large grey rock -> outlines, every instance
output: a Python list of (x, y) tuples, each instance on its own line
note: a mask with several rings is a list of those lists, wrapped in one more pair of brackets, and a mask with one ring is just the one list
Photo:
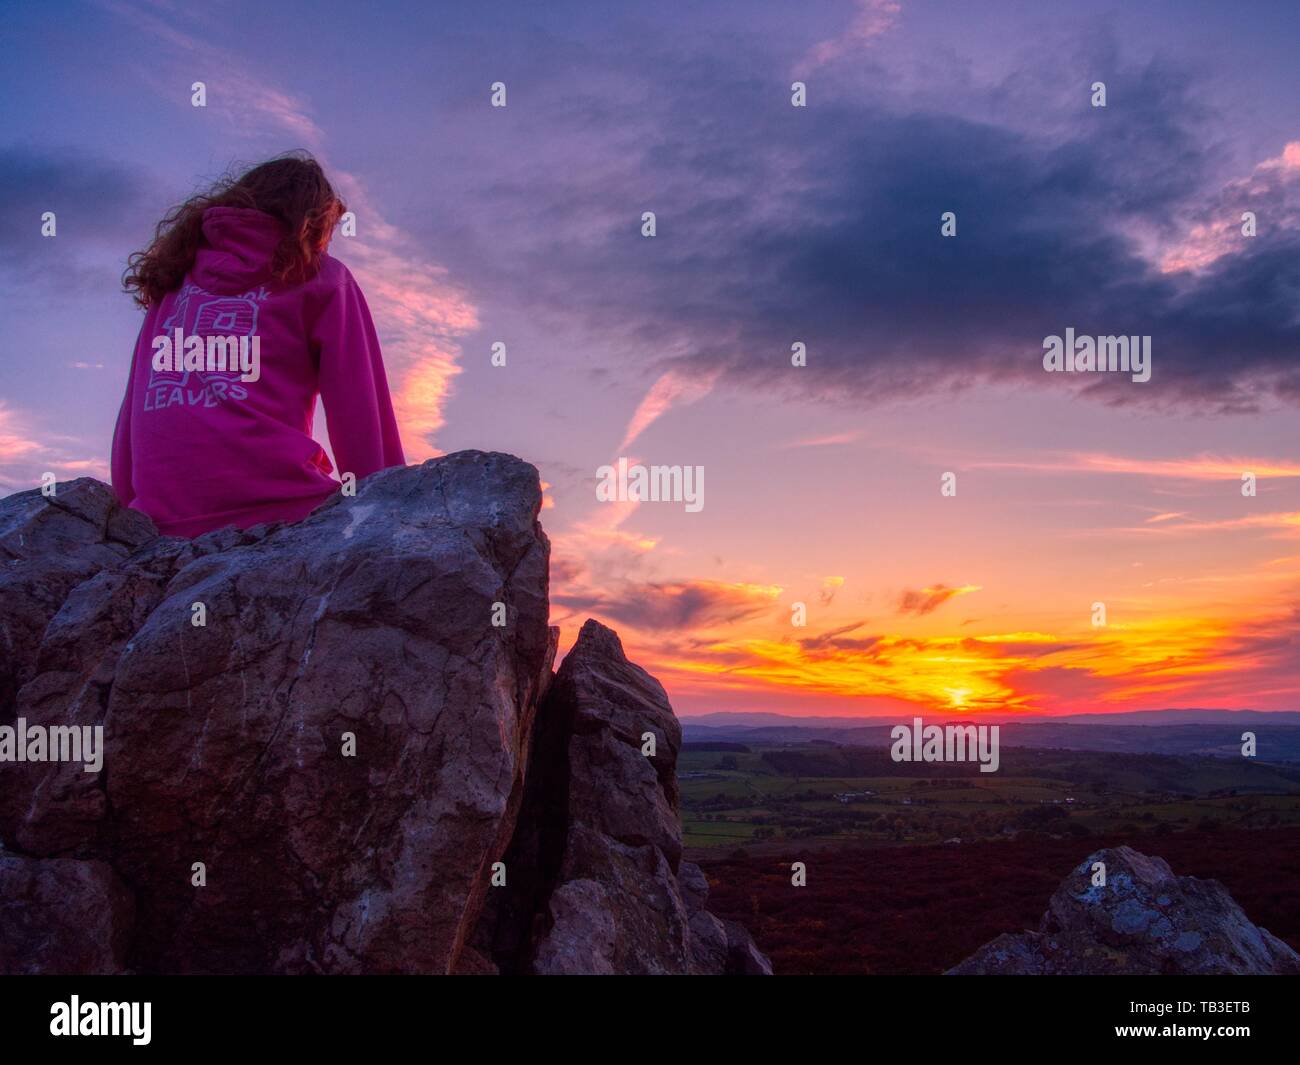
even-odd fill
[(55, 495), (47, 497), (37, 488), (0, 499), (0, 725), (13, 722), (15, 693), (36, 673), (36, 658), (45, 629), (74, 588), (107, 567), (118, 566), (132, 550), (158, 535), (155, 527), (145, 515), (121, 506), (109, 487), (88, 477), (55, 485)]
[[(1053, 895), (1037, 930), (999, 936), (948, 972), (953, 975), (1014, 974), (1300, 974), (1300, 957), (1288, 945), (1252, 923), (1218, 881), (1175, 876), (1166, 862), (1124, 846), (1094, 853), (1072, 872)], [(1105, 865), (1105, 886), (1093, 886), (1093, 865), (1099, 862)]]
[[(337, 498), (300, 523), (217, 532), (193, 541), (153, 539), (126, 561), (108, 558), (63, 597), (34, 656), (40, 666), (18, 694), (16, 712), (31, 724), (103, 724), (106, 768), (97, 775), (71, 764), (1, 766), (0, 835), (26, 854), (107, 861), (135, 890), (138, 918), (130, 960), (136, 969), (193, 972), (444, 972), (454, 968), (483, 902), (490, 867), (509, 841), (522, 787), (523, 751), (555, 647), (547, 622), (548, 543), (536, 520), (542, 498), (536, 469), (510, 456), (466, 451), (417, 466), (384, 471), (365, 480), (354, 498)], [(495, 603), (505, 604), (505, 627), (492, 625)], [(192, 625), (196, 602), (206, 610), (206, 625)], [(344, 755), (345, 734), (355, 735), (356, 756)], [(194, 886), (196, 863), (202, 863), (207, 886)]]

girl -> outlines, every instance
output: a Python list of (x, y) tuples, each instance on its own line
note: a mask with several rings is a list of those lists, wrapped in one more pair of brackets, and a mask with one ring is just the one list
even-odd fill
[(149, 249), (131, 256), (123, 285), (147, 312), (137, 343), (112, 446), (112, 482), (121, 502), (149, 515), (163, 534), (193, 537), (216, 528), (304, 518), (339, 487), (323, 449), (311, 437), (317, 394), (324, 402), (329, 436), (340, 471), (362, 477), (404, 461), (375, 329), (361, 291), (346, 267), (325, 253), (335, 225), (346, 209), (314, 158), (296, 155), (274, 159), (185, 202), (161, 220)]

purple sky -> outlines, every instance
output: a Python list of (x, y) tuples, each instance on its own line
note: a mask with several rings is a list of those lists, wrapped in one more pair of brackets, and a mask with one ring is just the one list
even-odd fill
[[(117, 279), (164, 209), (228, 168), (297, 147), (316, 152), (358, 213), (358, 237), (334, 242), (372, 302), (411, 459), (466, 447), (511, 451), (537, 464), (550, 487), (544, 521), (556, 544), (554, 604), (567, 644), (588, 612), (612, 623), (686, 710), (749, 708), (868, 713), (901, 705), (1064, 710), (1169, 705), (1297, 707), (1300, 340), (1300, 10), (1294, 4), (801, 2), (728, 4), (194, 4), (124, 2), (7, 5), (0, 73), (0, 312), (0, 494), (33, 486), (43, 471), (101, 476), (139, 318)], [(706, 467), (706, 508), (598, 505), (595, 469), (619, 456)], [(1043, 374), (1042, 337), (1065, 330), (1153, 337), (1152, 382)], [(1263, 471), (1257, 498), (1240, 497), (1240, 471)], [(938, 476), (959, 472), (957, 499), (939, 498)], [(1105, 633), (1088, 624), (1096, 600), (1112, 608)], [(1258, 237), (1240, 237), (1241, 211), (1258, 213)], [(958, 237), (939, 237), (941, 212), (957, 212)], [(809, 107), (790, 107), (793, 80), (807, 83)], [(40, 237), (40, 214), (57, 212), (58, 237)], [(809, 603), (807, 628), (791, 628), (792, 603)], [(794, 340), (808, 344), (808, 367), (789, 366)], [(191, 82), (207, 83), (208, 107), (190, 106)], [(507, 83), (508, 107), (488, 106), (494, 81)], [(641, 212), (657, 212), (658, 236), (640, 236)], [(1107, 83), (1107, 108), (1089, 106), (1092, 82)], [(495, 340), (508, 345), (506, 368), (488, 362)]]

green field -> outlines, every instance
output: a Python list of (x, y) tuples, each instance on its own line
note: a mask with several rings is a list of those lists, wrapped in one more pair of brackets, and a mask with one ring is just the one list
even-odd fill
[[(954, 767), (925, 767), (883, 764), (883, 751), (784, 744), (739, 751), (683, 750), (678, 762), (684, 844), (689, 848), (732, 849), (787, 839), (852, 840), (901, 844), (1001, 838), (1028, 833), (1052, 836), (1084, 836), (1130, 830), (1167, 832), (1218, 827), (1253, 828), (1300, 825), (1300, 767), (1206, 758), (1019, 749), (1006, 752), (1000, 772), (955, 774)], [(857, 764), (879, 768), (865, 776), (836, 771)], [(842, 803), (836, 794), (870, 792)]]

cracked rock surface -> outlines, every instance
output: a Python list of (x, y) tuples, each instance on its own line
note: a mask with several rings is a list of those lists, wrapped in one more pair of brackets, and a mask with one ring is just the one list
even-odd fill
[[(300, 523), (216, 531), (193, 541), (156, 537), (144, 516), (118, 507), (109, 489), (87, 479), (60, 486), (53, 501), (31, 491), (0, 501), (0, 543), (10, 555), (0, 623), (14, 695), (8, 717), (36, 725), (103, 725), (104, 771), (88, 774), (80, 763), (8, 763), (0, 768), (0, 837), (15, 860), (73, 858), (106, 863), (134, 895), (136, 932), (117, 963), (123, 968), (170, 972), (445, 972), (454, 965), (488, 889), (485, 868), (505, 850), (521, 788), (525, 739), (555, 648), (547, 617), (548, 542), (537, 521), (541, 497), (536, 469), (508, 455), (466, 452), (368, 477), (353, 498), (337, 497)], [(492, 626), (493, 603), (504, 603), (507, 625)], [(194, 886), (194, 863), (202, 863), (207, 886)], [(356, 756), (344, 755), (347, 733), (355, 736)], [(206, 624), (192, 624), (198, 602)]]
[(708, 882), (699, 867), (682, 860), (676, 763), (682, 731), (660, 683), (628, 659), (615, 632), (588, 619), (552, 682), (539, 714), (522, 813), (507, 862), (514, 878), (509, 890), (494, 897), (477, 945), (506, 971), (537, 974), (623, 973), (768, 975), (772, 969), (743, 927), (706, 912)]
[[(1165, 861), (1123, 846), (1095, 852), (1073, 870), (1053, 895), (1037, 930), (999, 936), (948, 972), (952, 975), (1005, 974), (1053, 975), (1064, 974), (1300, 974), (1300, 956), (1282, 941), (1252, 923), (1227, 891), (1218, 881), (1176, 876)], [(1097, 862), (1105, 866), (1105, 884), (1094, 883)]]

